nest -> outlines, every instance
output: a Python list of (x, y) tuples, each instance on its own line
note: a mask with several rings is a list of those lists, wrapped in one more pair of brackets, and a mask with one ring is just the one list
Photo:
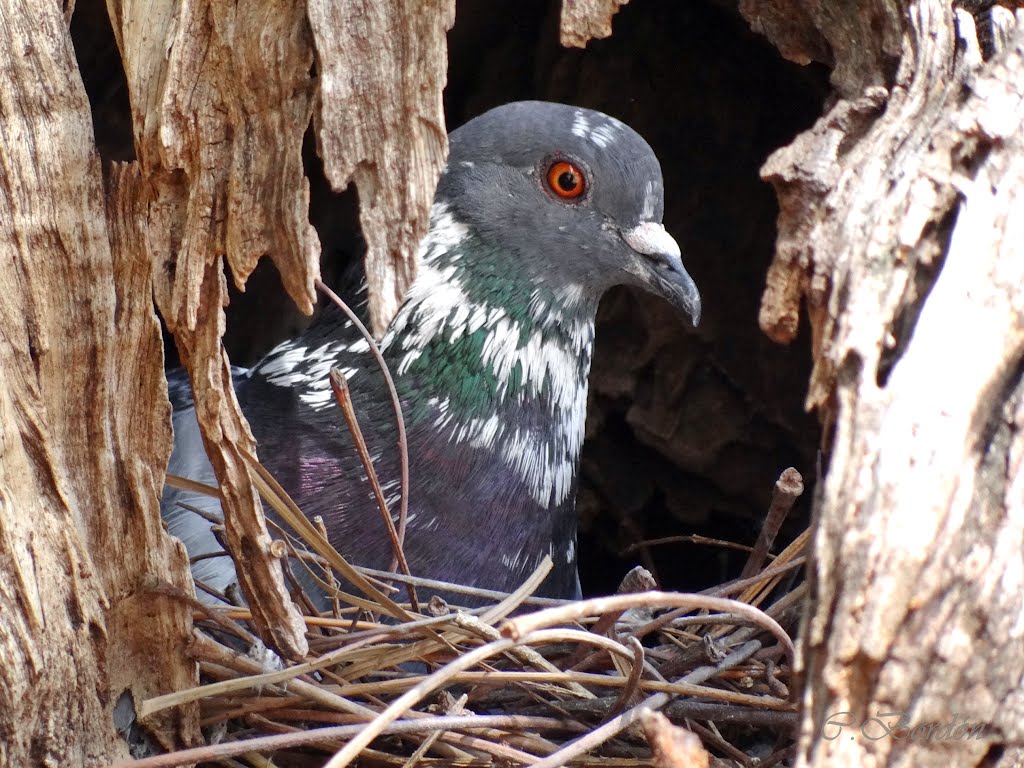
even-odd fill
[[(518, 591), (507, 595), (365, 569), (352, 569), (369, 588), (363, 596), (336, 590), (331, 612), (318, 613), (293, 579), (296, 602), (305, 606), (309, 655), (302, 663), (282, 662), (249, 631), (250, 612), (243, 606), (213, 608), (196, 602), (194, 640), (188, 652), (200, 663), (202, 686), (141, 702), (140, 718), (164, 708), (198, 702), (209, 745), (138, 761), (137, 768), (191, 764), (331, 766), (364, 765), (415, 766), (629, 766), (776, 765), (791, 758), (797, 714), (793, 697), (793, 632), (807, 585), (795, 578), (804, 561), (806, 531), (774, 559), (766, 556), (768, 545), (794, 498), (794, 470), (779, 480), (765, 527), (743, 573), (753, 574), (697, 594), (652, 591), (653, 579), (640, 567), (632, 571), (616, 596), (571, 602), (532, 598), (551, 566), (545, 561)], [(287, 538), (297, 560), (321, 581), (337, 583), (332, 565), (342, 558), (308, 553), (302, 544), (322, 552), (326, 542)], [(426, 606), (395, 600), (418, 589), (490, 600), (483, 608), (461, 609), (434, 597)]]
[[(253, 457), (250, 474), (264, 499), (287, 525), (277, 531), (290, 551), (292, 598), (304, 608), (309, 655), (299, 662), (283, 661), (253, 634), (250, 610), (239, 600), (218, 593), (223, 606), (213, 607), (178, 594), (193, 603), (195, 627), (189, 653), (200, 664), (201, 686), (140, 702), (139, 719), (169, 707), (198, 704), (208, 745), (132, 762), (137, 768), (194, 764), (321, 766), (375, 765), (398, 766), (638, 766), (777, 765), (793, 757), (797, 709), (793, 699), (794, 630), (807, 588), (800, 575), (808, 536), (806, 531), (774, 558), (768, 552), (783, 521), (803, 487), (799, 474), (790, 468), (778, 479), (762, 531), (739, 578), (697, 594), (656, 591), (652, 576), (639, 567), (628, 575), (616, 596), (578, 601), (546, 600), (532, 596), (552, 566), (547, 559), (514, 594), (502, 594), (416, 578), (352, 567), (329, 545), (323, 528), (306, 518)], [(396, 530), (365, 451), (343, 378), (332, 371), (333, 389), (380, 503), (382, 514), (401, 564), (408, 473), (403, 469), (402, 508)], [(319, 613), (291, 570), (299, 570), (331, 597), (331, 610)], [(451, 604), (435, 597), (422, 606), (416, 591), (454, 595)], [(690, 545), (739, 545), (682, 537)], [(461, 609), (455, 604), (461, 594), (477, 608)], [(169, 483), (197, 486), (179, 478), (167, 478)], [(404, 432), (395, 395), (399, 435)]]

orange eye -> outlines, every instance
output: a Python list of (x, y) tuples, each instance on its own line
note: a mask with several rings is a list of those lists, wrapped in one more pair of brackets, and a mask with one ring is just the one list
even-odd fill
[(585, 178), (581, 169), (567, 161), (557, 161), (550, 166), (547, 172), (547, 182), (552, 192), (557, 196), (566, 200), (570, 200), (580, 197), (586, 189)]

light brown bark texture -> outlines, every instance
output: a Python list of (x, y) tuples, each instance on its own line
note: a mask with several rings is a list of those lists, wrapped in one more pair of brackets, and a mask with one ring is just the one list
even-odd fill
[(136, 184), (135, 215), (141, 242), (154, 263), (154, 295), (190, 377), (208, 452), (220, 483), (228, 545), (240, 566), (240, 584), (251, 605), (261, 635), (288, 657), (302, 656), (306, 649), (303, 623), (287, 594), (280, 562), (270, 554), (270, 540), (244, 458), (256, 448), (233, 393), (228, 360), (221, 347), (227, 291), (223, 261), (240, 287), (263, 254), (270, 254), (288, 291), (303, 309), (310, 310), (315, 300), (312, 283), (318, 272), (318, 240), (307, 220), (308, 193), (302, 173), (300, 147), (311, 113), (313, 86), (309, 72), (314, 57), (304, 13), (290, 4), (264, 3), (241, 11), (229, 4), (211, 2), (187, 5), (111, 0), (108, 6), (128, 82), (138, 168), (146, 184)]
[(361, 0), (341, 4), (327, 0), (308, 0), (308, 10), (320, 71), (316, 108), (316, 137), (328, 180), (338, 190), (353, 180), (360, 194), (360, 225), (367, 244), (366, 273), (371, 297), (370, 321), (375, 334), (380, 337), (398, 308), (415, 275), (415, 253), (429, 225), (429, 208), (448, 147), (441, 97), (447, 74), (446, 33), (455, 21), (455, 0)]
[[(150, 302), (150, 265), (145, 252), (124, 247), (113, 201), (108, 212), (85, 92), (79, 77), (65, 19), (57, 3), (0, 2), (0, 148), (0, 521), (0, 765), (93, 765), (126, 753), (114, 726), (113, 710), (124, 693), (137, 700), (194, 682), (194, 666), (184, 655), (189, 620), (183, 606), (152, 593), (156, 582), (191, 590), (184, 553), (163, 534), (157, 502), (171, 440), (159, 327)], [(150, 723), (157, 738), (169, 746), (198, 734), (193, 712), (163, 713)]]
[[(868, 2), (854, 4), (744, 0), (740, 8), (752, 25), (794, 60), (825, 60), (833, 66), (834, 104), (815, 126), (769, 158), (761, 174), (776, 187), (780, 205), (778, 252), (769, 274), (760, 317), (764, 332), (783, 342), (793, 339), (803, 300), (812, 327), (814, 363), (807, 404), (820, 410), (830, 431), (830, 458), (816, 504), (812, 601), (803, 636), (804, 708), (799, 764), (819, 766), (974, 766), (999, 757), (1012, 763), (1024, 738), (1024, 236), (1024, 13), (992, 8), (995, 48), (986, 61), (979, 48), (973, 16), (941, 2)], [(963, 722), (986, 725), (983, 737), (970, 740), (941, 728)], [(848, 727), (822, 727), (830, 719)], [(873, 717), (893, 727), (887, 734)]]
[(454, 3), (448, 0), (424, 4), (408, 2), (365, 3), (358, 8), (314, 2), (307, 5), (270, 0), (238, 7), (218, 2), (189, 4), (108, 0), (129, 86), (138, 163), (146, 183), (137, 199), (138, 220), (154, 264), (154, 294), (190, 376), (207, 447), (218, 478), (226, 512), (226, 537), (261, 635), (287, 657), (300, 657), (306, 650), (303, 625), (288, 596), (244, 458), (256, 449), (232, 392), (228, 362), (221, 347), (227, 291), (224, 262), (240, 289), (262, 255), (272, 258), (287, 290), (300, 307), (309, 312), (316, 299), (312, 283), (319, 273), (319, 241), (308, 221), (309, 193), (301, 162), (302, 139), (315, 110), (316, 137), (326, 176), (337, 190), (354, 180), (359, 190), (373, 322), (378, 332), (385, 326), (413, 277), (416, 246), (427, 228), (429, 207), (447, 147), (440, 95), (445, 81), (445, 33), (454, 21)]
[(608, 38), (612, 33), (612, 18), (618, 11), (620, 7), (627, 4), (630, 0), (563, 0), (560, 17), (560, 40), (562, 45), (583, 48), (592, 39)]

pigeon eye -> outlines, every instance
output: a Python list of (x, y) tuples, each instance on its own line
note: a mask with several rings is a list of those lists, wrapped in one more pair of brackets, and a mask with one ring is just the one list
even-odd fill
[(547, 181), (551, 190), (557, 197), (567, 200), (572, 200), (581, 196), (586, 188), (585, 178), (581, 169), (567, 161), (556, 161), (549, 168), (547, 172)]

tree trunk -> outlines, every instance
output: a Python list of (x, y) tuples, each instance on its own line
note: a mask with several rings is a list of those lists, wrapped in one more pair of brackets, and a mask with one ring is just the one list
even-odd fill
[(748, 0), (740, 5), (746, 17), (789, 57), (813, 59), (830, 50), (837, 98), (819, 123), (770, 158), (761, 172), (776, 188), (780, 204), (778, 247), (762, 305), (761, 327), (780, 342), (792, 338), (804, 297), (814, 336), (814, 367), (807, 401), (830, 424), (828, 466), (816, 505), (812, 602), (803, 635), (805, 690), (799, 763), (819, 766), (987, 765), (1020, 758), (1002, 748), (1024, 740), (1024, 362), (1024, 15), (996, 6), (976, 24), (994, 24), (984, 57), (972, 15), (939, 2), (871, 2), (849, 5)]
[[(191, 590), (185, 553), (162, 532), (157, 501), (171, 444), (159, 325), (150, 304), (150, 265), (145, 251), (125, 248), (115, 200), (106, 209), (100, 163), (94, 146), (86, 96), (79, 77), (65, 19), (55, 3), (11, 2), (0, 3), (0, 70), (6, 74), (0, 93), (0, 327), (0, 659), (0, 765), (100, 764), (126, 751), (115, 727), (131, 732), (132, 702), (194, 683), (195, 670), (184, 654), (190, 620), (185, 606), (154, 594), (156, 583)], [(167, 747), (199, 735), (194, 711), (168, 713), (148, 724)]]

